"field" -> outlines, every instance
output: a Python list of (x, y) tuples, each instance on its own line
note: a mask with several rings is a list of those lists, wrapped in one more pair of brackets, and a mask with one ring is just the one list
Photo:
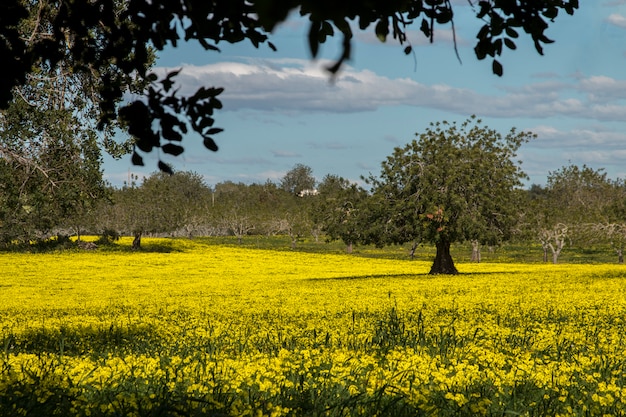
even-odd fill
[(428, 276), (429, 261), (235, 247), (206, 241), (145, 239), (146, 250), (136, 252), (122, 250), (74, 251), (33, 254), (0, 253), (0, 416), (65, 416), (487, 416), (626, 415), (626, 272), (623, 265), (587, 264), (457, 263), (460, 276)]

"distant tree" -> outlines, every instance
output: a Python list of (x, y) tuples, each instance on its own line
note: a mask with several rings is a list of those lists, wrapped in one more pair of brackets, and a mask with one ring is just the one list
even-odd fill
[(144, 180), (141, 186), (141, 191), (144, 195), (144, 201), (148, 200), (146, 216), (147, 224), (147, 232), (177, 234), (186, 229), (189, 224), (194, 222), (198, 216), (206, 216), (209, 209), (210, 189), (205, 183), (201, 175), (194, 172), (179, 171), (171, 175), (160, 172), (153, 174)]
[(249, 186), (243, 183), (236, 183), (229, 181), (218, 183), (215, 187), (214, 196), (213, 215), (216, 220), (226, 232), (236, 236), (240, 244), (242, 241), (243, 237), (259, 227), (261, 221), (259, 215), (259, 202)]
[[(339, 58), (328, 69), (331, 74), (337, 74), (344, 62), (352, 58), (352, 43), (355, 28), (372, 30), (382, 42), (391, 37), (402, 45), (405, 54), (416, 53), (406, 35), (409, 25), (415, 24), (430, 42), (435, 42), (438, 27), (447, 26), (455, 33), (454, 18), (456, 13), (472, 13), (480, 22), (474, 49), (477, 59), (492, 59), (492, 72), (502, 76), (503, 67), (499, 60), (505, 50), (515, 50), (521, 32), (528, 34), (538, 53), (543, 54), (543, 45), (552, 42), (545, 33), (561, 11), (571, 15), (578, 7), (578, 0), (494, 1), (470, 2), (471, 7), (454, 6), (450, 0), (437, 0), (322, 2), (315, 0), (214, 0), (159, 1), (137, 0), (48, 0), (44, 1), (4, 0), (0, 4), (0, 36), (3, 45), (0, 52), (4, 75), (0, 78), (0, 108), (6, 108), (16, 94), (15, 87), (22, 85), (41, 62), (47, 62), (53, 72), (65, 58), (74, 74), (100, 79), (96, 93), (99, 112), (99, 128), (104, 129), (118, 118), (123, 121), (128, 132), (136, 138), (133, 160), (135, 164), (143, 164), (142, 154), (158, 148), (164, 153), (178, 155), (183, 151), (180, 141), (190, 129), (201, 135), (207, 149), (218, 150), (213, 136), (223, 130), (214, 126), (214, 112), (223, 106), (218, 97), (224, 89), (202, 87), (189, 97), (181, 97), (173, 86), (178, 70), (173, 71), (160, 78), (148, 69), (152, 61), (150, 47), (160, 50), (187, 40), (196, 41), (207, 50), (216, 51), (220, 43), (235, 43), (246, 41), (257, 47), (264, 43), (275, 50), (268, 38), (269, 33), (288, 18), (295, 9), (308, 20), (308, 48), (313, 58), (318, 55), (320, 45), (336, 35), (342, 37)], [(30, 17), (55, 11), (54, 19), (47, 20), (47, 35), (40, 37), (24, 36), (19, 30)], [(137, 99), (121, 104), (121, 99), (132, 89), (131, 84), (137, 82), (149, 85)], [(160, 169), (170, 171), (170, 167), (159, 160)]]
[(457, 270), (450, 253), (450, 243), (475, 239), (484, 244), (495, 245), (510, 238), (516, 216), (518, 190), (525, 175), (514, 159), (520, 146), (534, 136), (525, 132), (518, 133), (514, 128), (506, 136), (481, 125), (481, 121), (473, 117), (460, 124), (444, 122), (433, 124), (405, 147), (399, 147), (383, 162), (380, 177), (371, 176), (366, 180), (372, 187), (374, 221), (379, 223), (386, 234), (377, 238), (383, 243), (402, 243), (412, 241), (427, 241), (436, 244), (437, 253), (430, 274), (456, 274)]
[(614, 222), (600, 223), (592, 225), (592, 232), (597, 235), (604, 237), (609, 243), (617, 255), (619, 264), (624, 264), (624, 252), (626, 248), (626, 221), (621, 222)]
[(543, 258), (544, 262), (548, 262), (548, 250), (552, 253), (552, 263), (557, 265), (559, 256), (567, 243), (571, 241), (571, 231), (569, 226), (563, 223), (554, 223), (549, 226), (541, 227), (538, 232), (538, 238), (541, 243), (543, 251)]
[(326, 233), (327, 237), (331, 240), (341, 239), (346, 245), (348, 254), (352, 252), (354, 244), (363, 240), (363, 232), (366, 227), (362, 220), (365, 201), (368, 197), (367, 192), (356, 184), (336, 175), (328, 174), (319, 185), (319, 194), (313, 201), (311, 215), (314, 222), (320, 225), (322, 231)]
[(133, 248), (138, 250), (141, 246), (141, 239), (144, 234), (156, 234), (179, 235), (184, 232), (188, 237), (191, 233), (188, 225), (196, 222), (199, 217), (206, 216), (210, 208), (211, 191), (199, 174), (192, 172), (177, 172), (172, 175), (158, 172), (144, 179), (140, 185), (134, 180), (112, 194), (113, 207), (106, 205), (101, 208), (103, 221), (101, 225), (103, 230), (115, 230), (123, 234), (131, 233), (134, 237)]
[(284, 175), (280, 182), (280, 187), (285, 191), (294, 195), (298, 195), (302, 193), (306, 190), (311, 190), (315, 189), (316, 181), (311, 167), (301, 164), (297, 164)]
[(553, 210), (560, 214), (561, 221), (579, 227), (585, 224), (601, 222), (605, 214), (605, 208), (613, 202), (611, 197), (614, 184), (607, 176), (603, 169), (595, 170), (585, 165), (581, 167), (570, 164), (548, 174), (546, 190)]
[(541, 200), (543, 206), (539, 208), (537, 230), (539, 239), (544, 249), (544, 260), (547, 260), (549, 249), (552, 255), (552, 262), (556, 263), (566, 243), (574, 241), (581, 245), (585, 245), (598, 240), (600, 236), (597, 225), (607, 223), (607, 208), (612, 202), (615, 188), (613, 183), (602, 169), (595, 170), (585, 165), (581, 167), (570, 165), (549, 173), (544, 195)]
[(624, 252), (626, 248), (626, 182), (622, 179), (611, 181), (611, 187), (606, 194), (606, 202), (603, 206), (601, 221), (592, 224), (588, 226), (591, 239), (599, 240), (603, 242), (608, 242), (618, 257), (618, 263), (624, 263)]

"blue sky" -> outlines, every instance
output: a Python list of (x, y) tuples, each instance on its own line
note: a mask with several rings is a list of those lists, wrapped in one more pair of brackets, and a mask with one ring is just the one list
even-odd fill
[[(550, 27), (546, 35), (557, 42), (545, 46), (543, 57), (536, 52), (530, 40), (521, 35), (515, 51), (506, 50), (500, 60), (504, 67), (504, 76), (498, 77), (491, 73), (491, 60), (477, 61), (474, 54), (475, 36), (481, 25), (466, 1), (456, 0), (455, 29), (460, 63), (455, 54), (450, 27), (439, 27), (435, 33), (435, 43), (430, 45), (414, 24), (408, 35), (416, 54), (405, 56), (402, 47), (392, 39), (380, 44), (372, 29), (356, 34), (351, 60), (333, 83), (323, 69), (324, 64), (338, 56), (339, 38), (331, 38), (322, 46), (319, 60), (311, 60), (306, 43), (307, 24), (295, 18), (282, 25), (270, 38), (279, 50), (275, 52), (265, 45), (257, 49), (247, 43), (220, 45), (222, 53), (207, 51), (192, 43), (161, 52), (156, 71), (183, 68), (178, 80), (181, 93), (194, 91), (201, 86), (222, 86), (227, 90), (220, 96), (225, 108), (216, 113), (216, 127), (225, 128), (215, 138), (220, 149), (216, 154), (204, 148), (199, 137), (190, 135), (182, 142), (187, 151), (175, 158), (165, 158), (176, 170), (193, 171), (203, 176), (209, 186), (228, 180), (247, 183), (277, 181), (297, 163), (309, 165), (319, 181), (327, 174), (336, 174), (359, 183), (362, 175), (379, 174), (381, 162), (398, 146), (403, 146), (432, 122), (445, 120), (461, 122), (474, 113), (484, 124), (505, 134), (512, 128), (536, 133), (538, 138), (522, 146), (518, 154), (523, 169), (530, 177), (528, 183), (544, 184), (549, 173), (569, 164), (586, 165), (596, 169), (604, 168), (610, 178), (626, 178), (626, 4), (626, 0), (582, 1), (574, 17), (562, 13)], [(132, 166), (129, 155), (118, 161), (105, 157), (105, 178), (114, 185), (120, 186), (132, 173), (141, 176), (155, 171), (157, 154), (145, 156), (146, 167)]]

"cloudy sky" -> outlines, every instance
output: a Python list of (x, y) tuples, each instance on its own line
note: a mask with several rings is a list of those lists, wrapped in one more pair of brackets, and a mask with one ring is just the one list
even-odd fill
[[(530, 39), (519, 37), (516, 51), (505, 51), (501, 60), (505, 74), (500, 78), (491, 73), (491, 60), (478, 61), (474, 54), (475, 37), (481, 25), (466, 1), (456, 1), (455, 30), (460, 63), (455, 53), (451, 29), (443, 26), (435, 32), (435, 44), (429, 44), (415, 25), (408, 34), (416, 54), (405, 56), (402, 47), (391, 39), (382, 44), (373, 34), (373, 28), (356, 36), (351, 60), (333, 82), (324, 71), (324, 65), (338, 56), (339, 38), (331, 38), (322, 46), (320, 60), (311, 60), (306, 43), (306, 24), (293, 17), (270, 37), (278, 52), (262, 45), (258, 50), (249, 44), (221, 45), (222, 53), (207, 52), (197, 45), (184, 45), (160, 53), (157, 71), (183, 68), (178, 80), (181, 92), (192, 92), (200, 86), (223, 86), (225, 90), (221, 97), (225, 108), (216, 113), (216, 126), (226, 129), (214, 137), (220, 148), (216, 153), (204, 149), (199, 138), (191, 135), (183, 140), (186, 152), (170, 161), (176, 170), (194, 171), (204, 176), (208, 185), (228, 180), (247, 183), (277, 181), (297, 163), (309, 165), (319, 181), (327, 174), (336, 174), (357, 182), (362, 175), (378, 174), (381, 162), (398, 146), (403, 146), (432, 122), (445, 120), (461, 122), (474, 113), (488, 126), (506, 134), (512, 127), (537, 133), (537, 139), (524, 145), (518, 155), (531, 183), (544, 184), (549, 173), (569, 164), (605, 169), (610, 178), (626, 178), (626, 0), (583, 1), (574, 16), (559, 15), (546, 34), (557, 42), (544, 47), (545, 56), (537, 54)], [(145, 157), (146, 167), (133, 167), (128, 156), (119, 161), (105, 159), (105, 177), (114, 185), (121, 185), (131, 173), (145, 176), (156, 169), (156, 155)]]

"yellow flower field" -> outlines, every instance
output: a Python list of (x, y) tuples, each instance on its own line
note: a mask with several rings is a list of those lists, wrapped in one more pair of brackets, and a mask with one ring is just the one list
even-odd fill
[(87, 251), (43, 254), (0, 254), (0, 415), (159, 416), (388, 416), (467, 416), (626, 415), (626, 272), (623, 265), (587, 265), (459, 264), (460, 276), (428, 276), (428, 262), (362, 258), (357, 256), (259, 250), (213, 245), (188, 240), (158, 241), (168, 252)]

